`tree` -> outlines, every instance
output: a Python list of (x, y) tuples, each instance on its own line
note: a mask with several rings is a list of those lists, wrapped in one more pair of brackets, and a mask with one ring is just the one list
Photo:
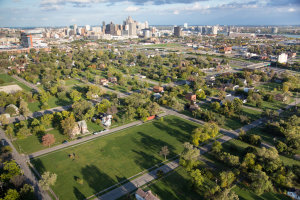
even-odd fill
[(42, 188), (42, 189), (47, 190), (49, 190), (50, 186), (55, 184), (57, 177), (58, 176), (54, 173), (51, 174), (50, 172), (44, 172), (41, 177), (41, 181), (40, 179), (39, 184)]
[(220, 193), (216, 198), (216, 200), (239, 200), (239, 198), (237, 194), (233, 191), (230, 191), (232, 190), (227, 188), (225, 189), (221, 192)]
[(219, 141), (215, 141), (212, 146), (212, 152), (215, 153), (220, 153), (222, 150), (222, 145)]
[(111, 103), (106, 99), (104, 99), (100, 102), (102, 103), (97, 104), (96, 107), (96, 111), (99, 113), (106, 113), (109, 107), (111, 107)]
[(159, 153), (162, 157), (163, 155), (166, 161), (166, 157), (169, 155), (169, 151), (167, 146), (163, 146), (165, 147), (162, 147), (160, 153)]
[(21, 99), (19, 108), (20, 112), (25, 118), (25, 119), (29, 116), (30, 112), (30, 110), (29, 110), (27, 102), (26, 102), (22, 99)]
[(8, 189), (5, 195), (4, 200), (17, 200), (21, 197), (20, 196), (17, 190), (13, 189)]
[(256, 172), (249, 173), (249, 179), (253, 182), (251, 182), (250, 186), (256, 194), (260, 195), (266, 191), (271, 191), (273, 188), (272, 183), (269, 179), (265, 172), (261, 171), (254, 171)]
[(53, 143), (54, 145), (55, 139), (55, 138), (53, 134), (47, 134), (42, 137), (42, 142), (44, 146), (48, 146), (49, 148)]
[(199, 163), (198, 158), (200, 155), (200, 150), (198, 149), (193, 147), (193, 145), (187, 142), (185, 142), (184, 145), (184, 149), (180, 157), (180, 165), (181, 165), (187, 169), (187, 171), (191, 171), (193, 167), (197, 166)]
[(213, 123), (205, 123), (203, 127), (196, 128), (193, 132), (192, 139), (193, 137), (193, 143), (196, 147), (197, 146), (199, 145), (199, 141), (202, 142), (203, 142), (211, 138), (212, 138), (216, 137), (219, 131), (219, 128), (217, 124)]
[(5, 133), (9, 136), (11, 140), (12, 140), (12, 139), (14, 132), (13, 128), (11, 126), (7, 126)]
[(204, 90), (201, 89), (197, 91), (196, 94), (199, 99), (206, 99), (206, 95)]
[(80, 100), (81, 98), (81, 93), (76, 90), (72, 90), (70, 93), (70, 96), (74, 102), (76, 102)]
[(211, 102), (211, 106), (216, 112), (217, 110), (218, 112), (221, 107), (219, 102), (213, 102), (212, 104)]
[(17, 163), (13, 160), (5, 162), (4, 163), (3, 172), (0, 176), (1, 181), (7, 181), (11, 179), (11, 178), (15, 176), (23, 174), (22, 173), (22, 172)]
[(54, 114), (45, 114), (47, 115), (43, 115), (41, 118), (41, 124), (43, 124), (45, 126), (49, 126), (52, 122), (54, 116), (52, 115)]
[(247, 153), (245, 156), (241, 166), (246, 168), (250, 168), (250, 169), (254, 167), (255, 166), (255, 162), (256, 156), (252, 153)]
[(240, 113), (240, 112), (242, 109), (243, 104), (242, 100), (238, 98), (234, 98), (233, 105), (234, 106), (234, 110), (236, 113)]
[(223, 188), (228, 187), (234, 182), (236, 178), (233, 172), (229, 171), (227, 172), (222, 172), (220, 175), (220, 180), (221, 182), (220, 186)]
[(75, 119), (73, 115), (69, 116), (71, 117), (68, 117), (65, 119), (61, 121), (61, 126), (63, 130), (65, 135), (67, 135), (71, 137), (72, 132), (74, 129), (74, 128), (76, 125)]
[(92, 103), (84, 100), (76, 102), (72, 105), (73, 112), (76, 117), (76, 119), (81, 120), (90, 120), (93, 116), (95, 112), (95, 109)]
[(200, 170), (198, 169), (194, 170), (192, 170), (190, 174), (190, 175), (192, 178), (192, 180), (195, 186), (197, 187), (201, 187), (204, 181), (204, 177), (202, 175)]
[(3, 114), (1, 115), (0, 116), (0, 125), (5, 125), (9, 123), (9, 121), (7, 117)]

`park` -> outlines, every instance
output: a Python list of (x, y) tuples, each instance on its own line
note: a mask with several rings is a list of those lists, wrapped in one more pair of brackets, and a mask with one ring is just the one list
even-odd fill
[[(123, 181), (136, 174), (164, 161), (163, 157), (158, 154), (163, 146), (168, 146), (170, 153), (167, 158), (172, 158), (180, 154), (183, 149), (182, 143), (189, 141), (191, 133), (198, 125), (174, 116), (169, 116), (150, 122), (103, 137), (101, 137), (87, 143), (55, 152), (33, 159), (32, 162), (41, 175), (45, 171), (49, 171), (57, 174), (57, 183), (52, 188), (58, 197), (62, 199), (76, 199), (85, 198), (117, 183)], [(81, 184), (76, 181), (79, 177), (84, 182)], [(71, 159), (68, 155), (74, 155)]]

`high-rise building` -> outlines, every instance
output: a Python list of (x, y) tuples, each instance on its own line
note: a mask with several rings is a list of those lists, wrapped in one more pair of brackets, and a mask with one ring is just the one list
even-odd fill
[(73, 27), (74, 35), (78, 34), (77, 33), (77, 24), (74, 24)]
[(106, 25), (105, 32), (105, 34), (109, 34), (114, 35), (115, 31), (115, 26), (112, 21), (111, 23)]
[(85, 25), (85, 29), (86, 31), (90, 31), (91, 28), (90, 25)]
[(188, 27), (188, 23), (184, 23), (184, 28), (187, 29)]
[(278, 63), (282, 63), (281, 64), (287, 63), (288, 55), (285, 53), (281, 53), (278, 57)]
[(21, 32), (21, 46), (25, 48), (33, 48), (32, 34), (31, 36), (31, 34), (27, 34), (23, 32)]
[(277, 34), (278, 32), (278, 27), (273, 27), (271, 30), (273, 34)]
[(149, 29), (149, 25), (148, 21), (145, 21), (145, 28), (148, 29)]
[(175, 26), (174, 29), (174, 36), (178, 37), (182, 37), (183, 35), (182, 31), (180, 26)]
[(130, 24), (129, 22), (129, 36), (136, 36), (137, 35), (137, 31), (136, 24), (135, 22), (131, 22)]
[(217, 35), (218, 33), (218, 26), (213, 26), (212, 29), (212, 33), (213, 35)]
[(102, 28), (103, 34), (105, 34), (106, 24), (105, 26), (105, 21), (103, 21), (102, 24)]

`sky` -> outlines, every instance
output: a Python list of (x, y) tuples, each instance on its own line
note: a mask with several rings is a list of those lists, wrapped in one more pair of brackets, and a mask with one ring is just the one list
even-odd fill
[(150, 25), (182, 25), (187, 22), (190, 25), (292, 25), (300, 25), (300, 0), (199, 0), (153, 0), (147, 1), (143, 0), (0, 0), (0, 27), (29, 27), (52, 26), (68, 26), (74, 24), (81, 25), (100, 25), (104, 21), (109, 24), (112, 21), (117, 24), (122, 24), (123, 20), (128, 16), (132, 16), (134, 20), (142, 22), (148, 21)]

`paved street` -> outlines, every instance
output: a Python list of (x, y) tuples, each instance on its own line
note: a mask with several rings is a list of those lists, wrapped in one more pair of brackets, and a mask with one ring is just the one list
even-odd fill
[(5, 139), (7, 143), (11, 146), (12, 150), (12, 156), (14, 160), (18, 163), (20, 167), (23, 171), (26, 178), (26, 182), (34, 186), (34, 190), (37, 197), (42, 200), (51, 200), (50, 196), (38, 186), (38, 181), (35, 176), (29, 168), (26, 161), (25, 157), (19, 154), (8, 138), (6, 136), (3, 130), (1, 128), (0, 130), (0, 137), (1, 139)]

